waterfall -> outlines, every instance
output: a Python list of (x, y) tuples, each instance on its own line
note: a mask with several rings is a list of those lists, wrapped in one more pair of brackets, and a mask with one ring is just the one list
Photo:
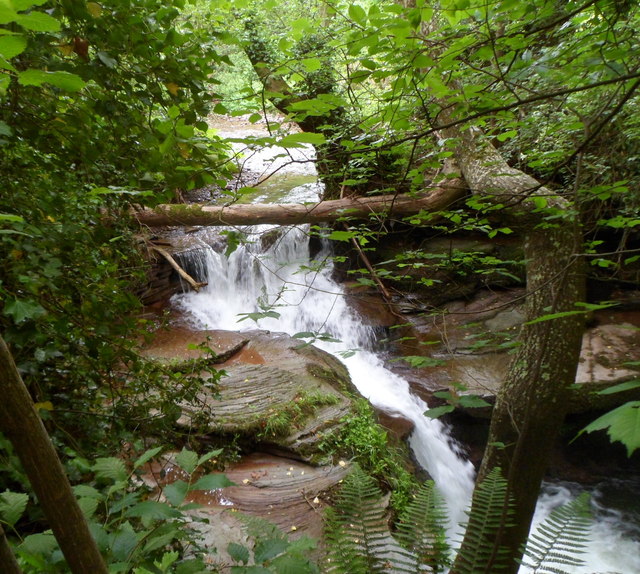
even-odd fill
[[(199, 276), (207, 279), (209, 285), (198, 293), (188, 292), (176, 297), (173, 302), (202, 329), (246, 330), (258, 328), (291, 334), (315, 333), (320, 336), (312, 343), (339, 357), (345, 363), (359, 392), (378, 408), (400, 414), (413, 422), (415, 427), (409, 441), (416, 459), (433, 478), (448, 504), (451, 523), (448, 536), (453, 540), (455, 525), (464, 521), (473, 486), (473, 466), (461, 457), (443, 424), (424, 416), (427, 405), (411, 392), (407, 381), (386, 369), (381, 359), (370, 350), (375, 342), (375, 332), (363, 323), (346, 302), (344, 289), (332, 279), (332, 263), (329, 250), (322, 251), (312, 258), (309, 251), (308, 230), (303, 227), (281, 229), (276, 236), (266, 225), (244, 230), (248, 241), (240, 246), (228, 257), (207, 245), (216, 242), (203, 231), (202, 249), (192, 252)], [(592, 541), (584, 554), (585, 566), (568, 569), (571, 574), (627, 574), (640, 571), (640, 546), (636, 534), (624, 530), (625, 517), (609, 511), (596, 513), (591, 533)], [(540, 523), (553, 508), (571, 499), (577, 492), (547, 485), (540, 498), (534, 524)], [(531, 572), (523, 566), (521, 574)]]
[[(307, 233), (304, 228), (285, 228), (277, 238), (269, 236), (270, 245), (260, 236), (267, 228), (263, 226), (247, 230), (250, 242), (241, 246), (228, 258), (208, 246), (220, 243), (218, 230), (213, 237), (207, 238), (208, 230), (201, 230), (202, 249), (194, 262), (200, 266), (199, 277), (206, 277), (210, 285), (199, 293), (186, 293), (175, 298), (175, 303), (202, 328), (234, 330), (253, 329), (257, 325), (246, 314), (253, 313), (259, 328), (292, 334), (313, 332), (327, 335), (312, 341), (316, 345), (337, 356), (345, 363), (358, 390), (376, 407), (400, 414), (414, 422), (415, 428), (409, 442), (417, 460), (432, 476), (447, 501), (452, 525), (464, 521), (473, 486), (473, 470), (471, 464), (462, 459), (442, 422), (422, 416), (427, 406), (410, 391), (408, 382), (385, 368), (381, 360), (370, 350), (375, 339), (373, 330), (364, 325), (346, 303), (343, 289), (331, 279), (332, 264), (327, 251), (310, 258)], [(625, 515), (602, 511), (596, 506), (596, 515), (591, 534), (592, 541), (584, 557), (586, 566), (571, 569), (571, 574), (629, 574), (640, 571), (640, 534), (625, 529)], [(251, 148), (237, 141), (232, 144), (240, 160), (239, 169), (250, 168), (260, 174), (278, 172), (278, 177), (294, 174), (314, 175), (313, 149)], [(547, 488), (540, 498), (533, 524), (540, 521), (554, 508), (577, 494), (562, 488)], [(318, 182), (296, 187), (282, 186), (288, 190), (284, 197), (280, 192), (278, 202), (316, 201), (320, 188)], [(252, 129), (219, 134), (234, 138), (256, 135)], [(267, 180), (278, 187), (277, 177)], [(522, 574), (529, 573), (523, 566)]]
[[(456, 447), (442, 423), (424, 416), (427, 405), (410, 391), (408, 382), (385, 368), (381, 360), (370, 350), (375, 340), (373, 329), (365, 325), (347, 304), (342, 287), (332, 279), (333, 268), (330, 253), (324, 250), (311, 259), (306, 227), (288, 228), (265, 249), (258, 239), (240, 247), (228, 257), (211, 249), (202, 251), (201, 269), (208, 282), (207, 288), (199, 293), (187, 293), (177, 298), (176, 303), (193, 317), (201, 327), (234, 330), (257, 328), (287, 333), (291, 335), (316, 333), (315, 345), (339, 357), (345, 364), (356, 387), (374, 406), (392, 413), (397, 413), (411, 420), (415, 426), (409, 442), (416, 459), (433, 478), (448, 504), (451, 522), (455, 525), (464, 520), (464, 511), (472, 493), (474, 471), (472, 465), (458, 454)], [(249, 237), (259, 238), (265, 227), (250, 229)], [(254, 313), (253, 320), (238, 320)]]

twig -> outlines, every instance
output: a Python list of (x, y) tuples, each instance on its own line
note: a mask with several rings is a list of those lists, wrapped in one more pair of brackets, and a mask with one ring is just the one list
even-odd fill
[(208, 283), (204, 282), (198, 282), (185, 271), (175, 260), (167, 251), (155, 245), (148, 243), (148, 246), (155, 251), (165, 258), (171, 266), (175, 269), (182, 279), (183, 279), (197, 292)]

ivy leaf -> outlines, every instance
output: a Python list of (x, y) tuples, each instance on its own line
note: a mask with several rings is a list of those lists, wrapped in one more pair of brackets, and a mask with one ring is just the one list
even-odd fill
[(203, 476), (194, 483), (190, 488), (194, 490), (214, 490), (224, 488), (235, 484), (227, 478), (224, 474), (209, 474), (204, 476)]
[(8, 491), (0, 494), (0, 517), (2, 521), (12, 527), (15, 525), (25, 511), (28, 501), (28, 495), (24, 493), (19, 493)]
[(631, 401), (609, 412), (592, 422), (581, 431), (578, 436), (584, 432), (592, 432), (598, 430), (606, 430), (611, 440), (620, 442), (625, 445), (629, 458), (640, 446), (640, 401)]

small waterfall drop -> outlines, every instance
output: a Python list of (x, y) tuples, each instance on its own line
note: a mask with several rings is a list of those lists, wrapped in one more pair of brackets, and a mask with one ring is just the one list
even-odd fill
[[(410, 392), (408, 381), (386, 369), (381, 359), (369, 350), (375, 341), (373, 330), (362, 323), (346, 302), (343, 289), (332, 278), (332, 265), (329, 252), (324, 251), (310, 258), (307, 230), (299, 227), (282, 229), (277, 236), (266, 225), (244, 230), (249, 240), (228, 257), (208, 246), (215, 241), (204, 239), (193, 262), (200, 267), (198, 275), (207, 279), (209, 285), (198, 293), (188, 292), (175, 298), (174, 303), (202, 329), (241, 330), (259, 328), (292, 335), (312, 332), (321, 336), (312, 343), (337, 356), (345, 363), (357, 388), (374, 406), (410, 419), (415, 426), (409, 442), (417, 461), (430, 473), (447, 501), (450, 517), (449, 539), (460, 538), (455, 525), (464, 522), (473, 487), (473, 466), (461, 457), (442, 422), (425, 417), (426, 404)], [(640, 542), (622, 528), (624, 521), (610, 512), (596, 517), (591, 530), (591, 542), (584, 556), (585, 566), (568, 569), (573, 574), (627, 574), (640, 571)], [(570, 500), (576, 493), (565, 488), (547, 487), (539, 499), (534, 525), (540, 523), (553, 508)], [(527, 574), (531, 571), (523, 566), (520, 573)]]
[[(417, 460), (433, 478), (447, 501), (452, 526), (462, 521), (473, 487), (474, 467), (461, 457), (442, 423), (424, 416), (427, 405), (410, 391), (408, 382), (386, 369), (379, 357), (369, 350), (374, 342), (374, 330), (362, 323), (346, 303), (343, 289), (331, 277), (333, 269), (329, 251), (322, 251), (312, 259), (310, 255), (306, 228), (286, 228), (266, 249), (259, 240), (241, 246), (228, 257), (209, 248), (202, 252), (201, 269), (208, 282), (208, 287), (199, 293), (185, 293), (176, 299), (176, 304), (194, 318), (200, 327), (233, 330), (257, 328), (287, 333), (291, 335), (316, 333), (314, 344), (339, 357), (346, 365), (357, 388), (374, 406), (392, 413), (398, 413), (412, 421), (415, 426), (409, 443)], [(249, 236), (259, 238), (267, 227), (251, 228)]]

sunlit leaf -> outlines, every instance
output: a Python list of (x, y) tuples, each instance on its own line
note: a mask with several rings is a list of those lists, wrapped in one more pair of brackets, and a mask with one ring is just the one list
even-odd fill
[(62, 71), (56, 71), (52, 72), (33, 69), (29, 69), (18, 73), (18, 82), (23, 85), (28, 86), (40, 86), (46, 83), (69, 92), (75, 92), (80, 90), (85, 86), (85, 82), (78, 76), (74, 74)]
[(582, 432), (591, 432), (599, 430), (606, 430), (611, 440), (623, 443), (626, 448), (629, 458), (640, 446), (640, 401), (631, 401), (603, 415), (585, 427)]
[(302, 132), (300, 133), (289, 134), (278, 140), (278, 145), (282, 147), (299, 147), (303, 144), (309, 144), (318, 145), (324, 143), (325, 139), (324, 135), (318, 133)]
[(22, 14), (18, 15), (15, 21), (24, 28), (30, 30), (40, 32), (58, 32), (61, 28), (61, 24), (57, 19), (43, 12), (34, 11), (27, 14)]
[(27, 41), (26, 37), (19, 35), (4, 35), (0, 37), (0, 55), (7, 59), (13, 58), (23, 52), (27, 46)]

